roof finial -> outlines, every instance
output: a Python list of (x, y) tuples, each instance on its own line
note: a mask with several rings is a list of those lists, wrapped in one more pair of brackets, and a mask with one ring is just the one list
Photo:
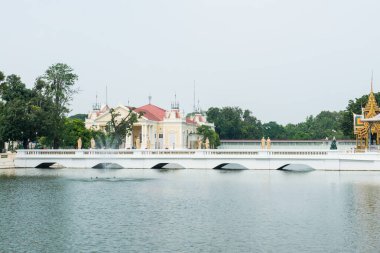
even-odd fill
[(149, 104), (151, 104), (151, 102), (152, 96), (150, 94), (148, 97), (149, 100)]
[(176, 92), (174, 97), (175, 99), (171, 106), (171, 109), (179, 109), (179, 102), (178, 104), (177, 99)]
[(96, 92), (96, 100), (94, 105), (93, 106), (93, 110), (100, 110), (100, 104), (98, 102), (98, 96)]
[(371, 82), (371, 92), (373, 92), (373, 71), (372, 69)]
[(196, 93), (195, 88), (195, 79), (194, 81), (194, 85), (193, 89), (194, 87), (193, 94), (193, 111), (196, 112), (196, 95), (195, 91)]
[(108, 105), (108, 88), (106, 84), (106, 105)]

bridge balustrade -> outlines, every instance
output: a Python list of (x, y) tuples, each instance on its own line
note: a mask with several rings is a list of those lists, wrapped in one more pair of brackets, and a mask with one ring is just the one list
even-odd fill
[(227, 149), (219, 150), (201, 150), (197, 149), (189, 150), (126, 150), (119, 149), (109, 150), (88, 150), (82, 149), (84, 150), (19, 150), (17, 151), (20, 156), (102, 156), (106, 155), (127, 156), (151, 156), (168, 155), (191, 156), (258, 156), (262, 155), (267, 156), (326, 156), (331, 154), (344, 153), (350, 153), (346, 151), (337, 151), (325, 150), (327, 151), (317, 150), (312, 151), (310, 150), (262, 150), (225, 150)]

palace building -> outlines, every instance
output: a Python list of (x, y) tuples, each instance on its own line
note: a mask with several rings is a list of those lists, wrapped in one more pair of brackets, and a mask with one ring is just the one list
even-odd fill
[[(207, 118), (198, 111), (191, 116), (187, 117), (183, 115), (179, 108), (179, 104), (176, 102), (171, 105), (171, 110), (166, 110), (150, 103), (137, 108), (133, 108), (128, 106), (120, 105), (114, 108), (115, 112), (120, 114), (120, 118), (126, 117), (131, 110), (135, 113), (143, 114), (133, 126), (131, 135), (126, 137), (123, 147), (127, 149), (175, 149), (198, 148), (200, 136), (197, 133), (197, 126), (207, 125), (214, 129), (214, 124), (207, 122)], [(93, 111), (89, 113), (85, 123), (86, 128), (105, 131), (107, 125), (111, 118), (110, 108), (106, 105), (102, 107), (96, 104), (93, 108)]]
[(365, 149), (369, 148), (374, 145), (380, 145), (380, 109), (377, 103), (375, 96), (373, 92), (373, 86), (371, 80), (371, 90), (368, 99), (368, 101), (364, 108), (362, 108), (362, 115), (354, 114), (354, 133), (356, 137), (356, 143), (357, 149)]

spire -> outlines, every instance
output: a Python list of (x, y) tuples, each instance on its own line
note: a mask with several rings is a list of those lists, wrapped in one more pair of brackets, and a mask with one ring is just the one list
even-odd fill
[(370, 118), (375, 116), (380, 113), (380, 109), (378, 106), (375, 96), (373, 92), (373, 72), (372, 70), (371, 81), (371, 90), (369, 95), (367, 104), (366, 105), (364, 110), (365, 114), (365, 118)]
[(106, 84), (106, 105), (108, 105), (108, 88)]
[(93, 109), (94, 111), (99, 110), (100, 110), (100, 104), (98, 102), (98, 96), (96, 92), (96, 100), (94, 106), (93, 104)]
[(193, 111), (196, 112), (196, 102), (195, 87), (195, 79), (194, 81), (194, 85), (193, 100)]
[(171, 109), (179, 109), (179, 103), (177, 101), (176, 92), (174, 98), (175, 98), (174, 101), (175, 102), (171, 104)]

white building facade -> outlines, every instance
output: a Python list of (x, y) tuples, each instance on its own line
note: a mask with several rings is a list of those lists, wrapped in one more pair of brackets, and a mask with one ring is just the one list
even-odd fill
[[(126, 137), (123, 147), (127, 149), (177, 149), (198, 148), (200, 136), (196, 135), (198, 126), (207, 125), (214, 129), (214, 124), (208, 123), (205, 116), (197, 112), (193, 116), (185, 117), (179, 110), (178, 104), (174, 104), (170, 110), (166, 110), (152, 104), (149, 104), (136, 108), (120, 105), (113, 109), (118, 113), (120, 118), (124, 118), (129, 114), (130, 110), (138, 114), (143, 114), (133, 126), (132, 133)], [(107, 125), (111, 118), (110, 108), (106, 105), (101, 108), (96, 108), (88, 114), (88, 117), (85, 122), (86, 128), (105, 131)]]

